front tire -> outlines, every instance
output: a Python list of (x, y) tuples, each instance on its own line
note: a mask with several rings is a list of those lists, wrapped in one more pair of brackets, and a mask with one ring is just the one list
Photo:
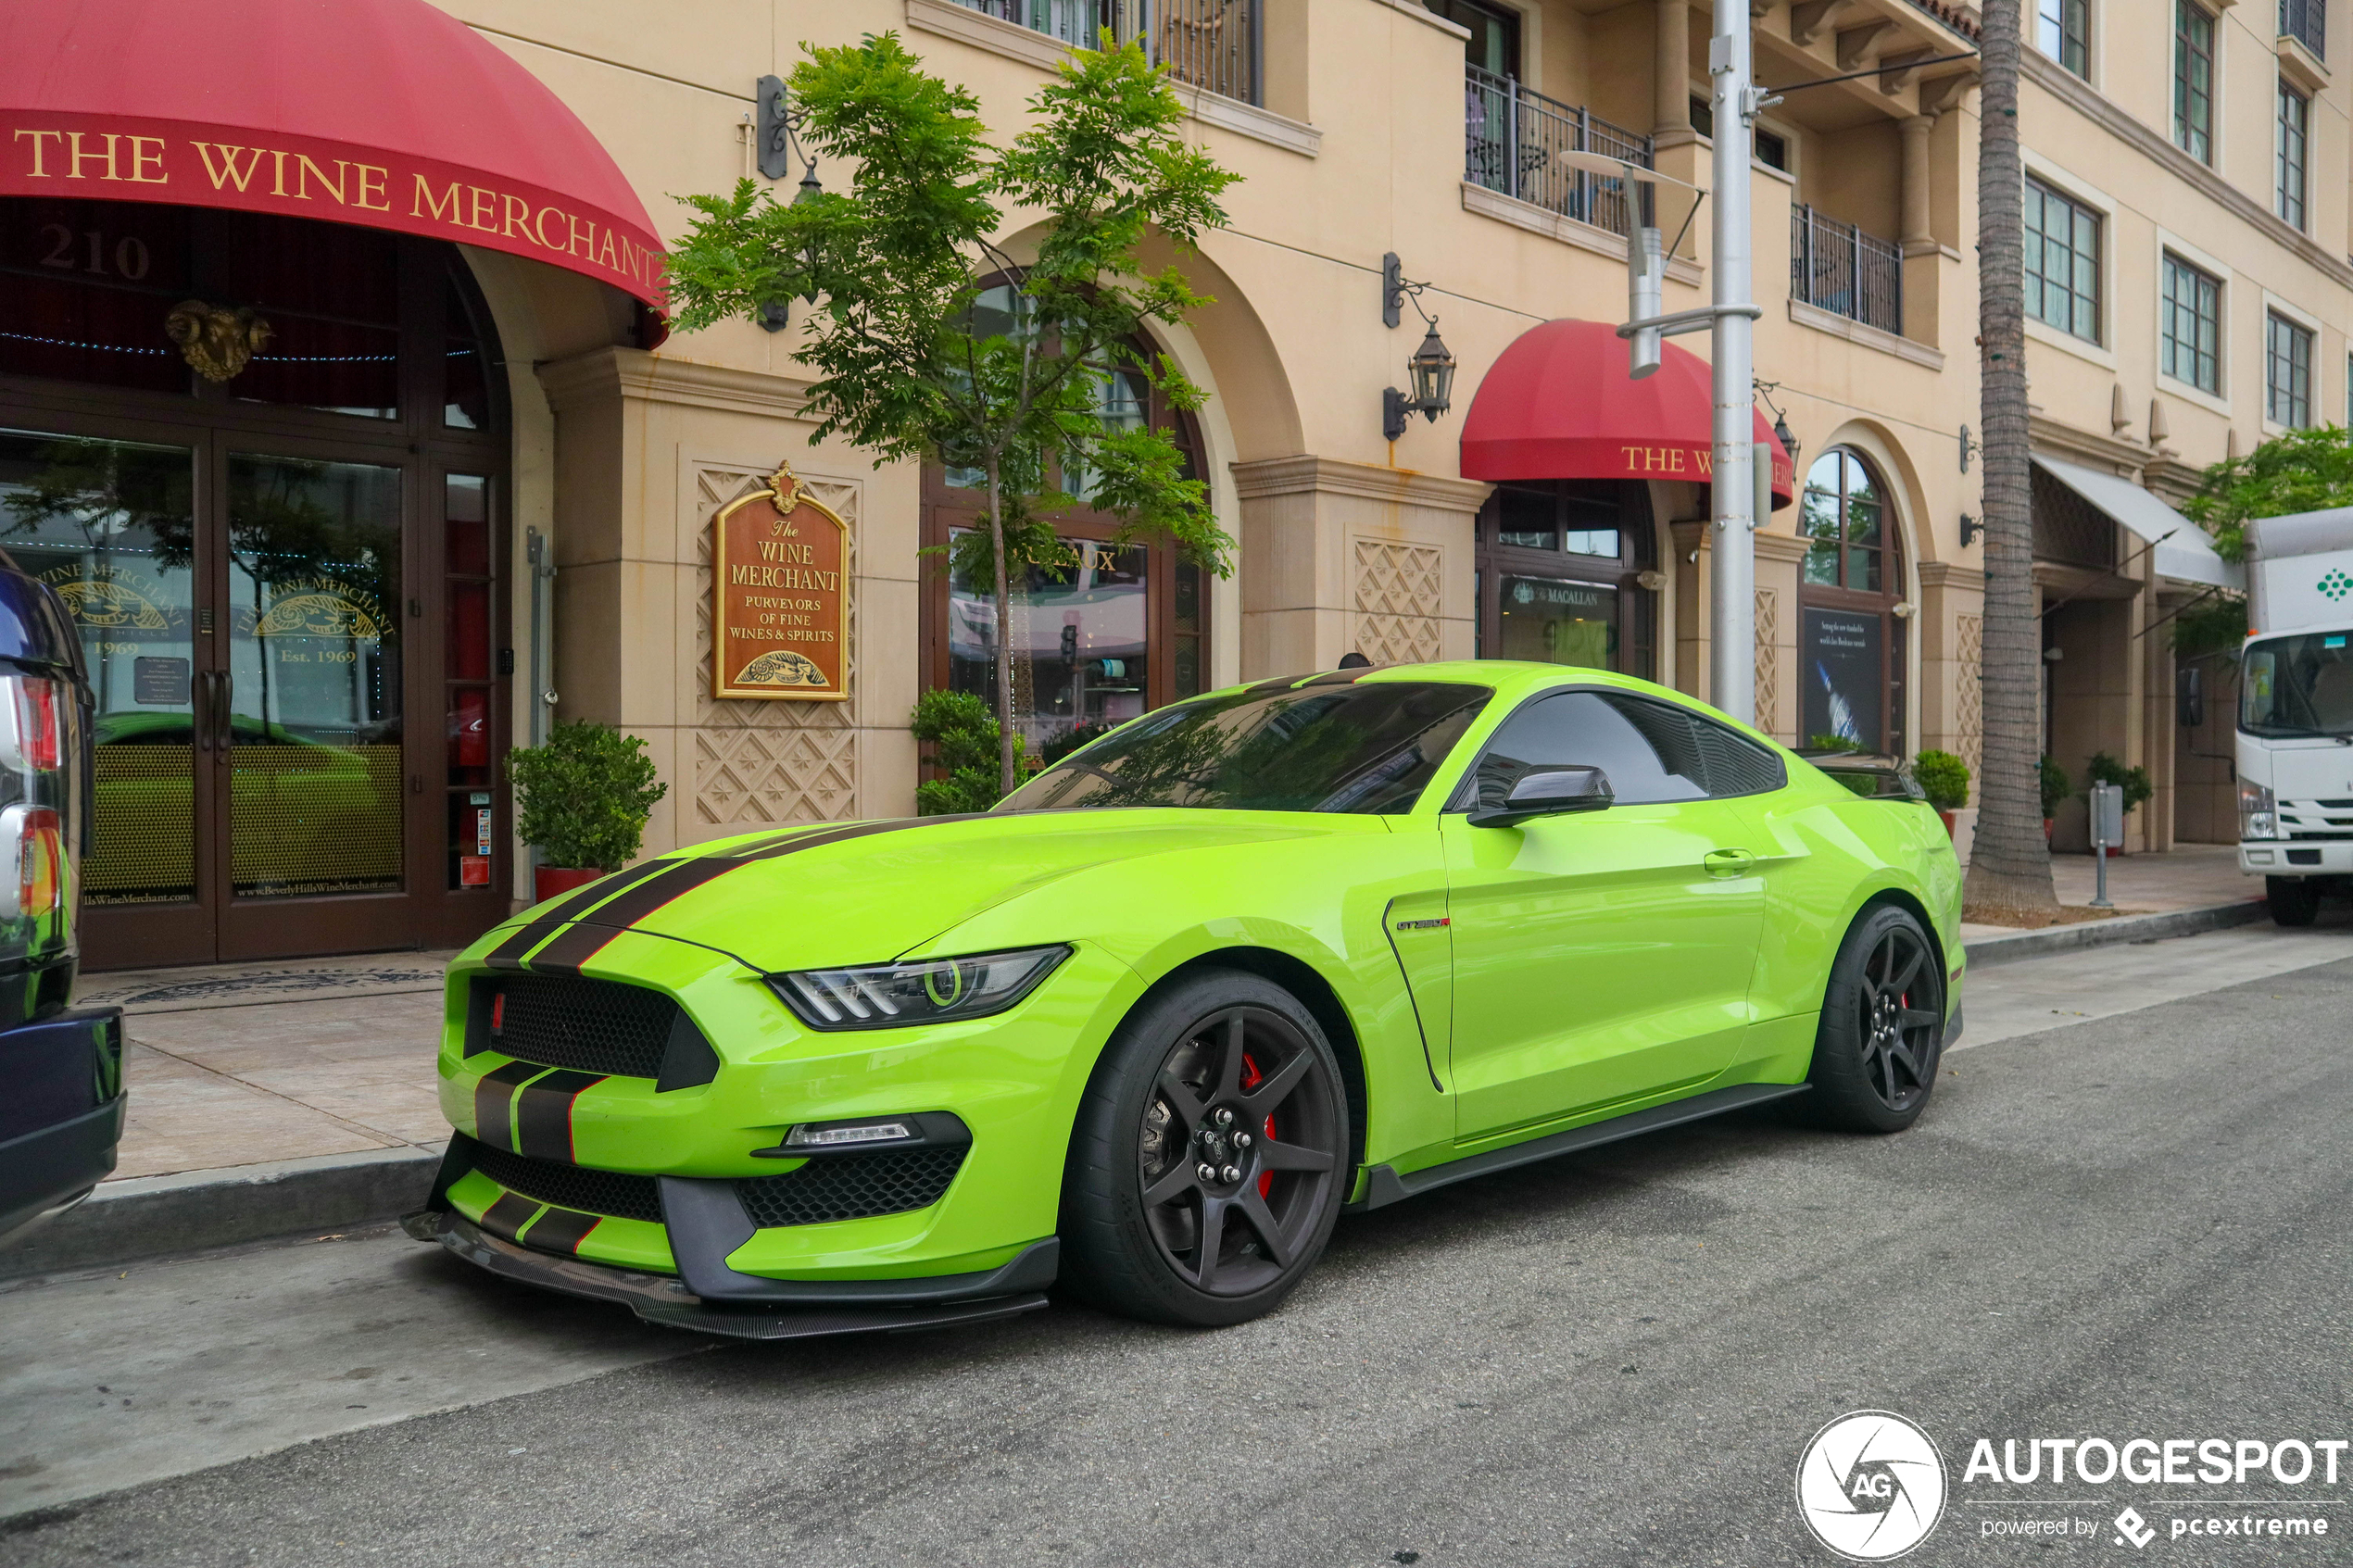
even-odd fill
[(1934, 946), (1915, 916), (1898, 906), (1881, 905), (1867, 909), (1848, 932), (1831, 968), (1809, 1077), (1814, 1089), (1798, 1103), (1810, 1121), (1842, 1130), (1880, 1134), (1901, 1132), (1919, 1119), (1933, 1089), (1944, 1026), (1944, 979)]
[(2266, 901), (2271, 914), (2276, 924), (2283, 927), (2302, 927), (2313, 924), (2320, 909), (2322, 895), (2321, 885), (2317, 879), (2271, 876), (2266, 878)]
[(1337, 1059), (1314, 1016), (1289, 992), (1254, 973), (1213, 969), (1193, 974), (1151, 998), (1123, 1024), (1099, 1064), (1079, 1108), (1065, 1175), (1061, 1228), (1064, 1282), (1076, 1295), (1105, 1310), (1143, 1320), (1196, 1326), (1236, 1324), (1272, 1311), (1302, 1280), (1327, 1244), (1351, 1174), (1348, 1111)]

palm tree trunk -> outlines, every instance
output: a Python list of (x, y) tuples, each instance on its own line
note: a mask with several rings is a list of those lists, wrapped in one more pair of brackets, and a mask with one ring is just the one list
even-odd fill
[(992, 451), (986, 459), (990, 511), (989, 519), (996, 622), (995, 681), (1000, 737), (1000, 795), (1010, 795), (1015, 786), (1013, 680), (1009, 576), (1006, 558), (1000, 457)]
[(2057, 910), (2047, 844), (2042, 828), (2039, 776), (2041, 635), (2034, 607), (2022, 260), (2022, 177), (2018, 119), (2021, 0), (1984, 0), (1979, 186), (1981, 294), (1980, 308), (1985, 585), (1982, 673), (1983, 736), (1979, 817), (1964, 899), (1972, 911), (2011, 922)]

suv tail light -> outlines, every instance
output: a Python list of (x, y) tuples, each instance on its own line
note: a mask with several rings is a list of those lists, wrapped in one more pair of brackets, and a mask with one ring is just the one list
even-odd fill
[(39, 921), (56, 912), (66, 899), (67, 859), (63, 822), (58, 811), (47, 806), (16, 805), (0, 811), (0, 919), (27, 919)]
[(0, 701), (0, 766), (19, 773), (54, 771), (62, 766), (64, 751), (59, 707), (65, 701), (59, 683), (20, 676), (7, 679), (6, 699)]

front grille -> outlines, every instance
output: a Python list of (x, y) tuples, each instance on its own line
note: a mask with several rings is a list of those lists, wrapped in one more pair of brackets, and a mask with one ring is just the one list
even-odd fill
[(2291, 840), (2308, 842), (2335, 842), (2353, 841), (2353, 832), (2292, 830), (2288, 835)]
[(662, 1217), (656, 1178), (535, 1160), (480, 1144), (473, 1150), (474, 1167), (504, 1187), (525, 1198), (575, 1210), (661, 1223)]
[(764, 1229), (876, 1216), (924, 1209), (937, 1201), (952, 1181), (969, 1148), (958, 1145), (889, 1152), (814, 1159), (799, 1169), (781, 1175), (736, 1181), (736, 1192), (754, 1225)]
[(651, 1078), (659, 1075), (679, 1007), (670, 997), (645, 987), (585, 977), (517, 974), (487, 981), (499, 1003), (497, 1026), (489, 1035), (488, 1048), (526, 1061), (602, 1074)]

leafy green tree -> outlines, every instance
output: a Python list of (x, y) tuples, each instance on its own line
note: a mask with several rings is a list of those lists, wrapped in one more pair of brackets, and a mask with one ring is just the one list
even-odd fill
[[(924, 692), (912, 713), (911, 730), (915, 739), (934, 745), (934, 762), (944, 776), (922, 782), (915, 791), (919, 816), (985, 812), (1008, 792), (999, 788), (998, 759), (1001, 729), (986, 702), (973, 694), (946, 690)], [(1026, 773), (1025, 738), (1016, 734), (1013, 741), (1017, 774)]]
[(645, 741), (603, 723), (584, 721), (557, 723), (544, 746), (514, 749), (508, 758), (517, 800), (520, 836), (555, 866), (616, 872), (637, 854), (650, 809), (666, 795), (667, 784), (657, 781), (656, 764), (644, 754)]
[[(798, 354), (819, 373), (807, 396), (816, 441), (838, 434), (887, 459), (928, 458), (983, 479), (988, 515), (954, 546), (952, 570), (994, 587), (1000, 794), (1015, 785), (1010, 581), (1037, 568), (1059, 575), (1076, 562), (1051, 524), (1082, 478), (1089, 506), (1123, 520), (1117, 542), (1154, 534), (1222, 576), (1232, 546), (1168, 431), (1108, 423), (1101, 416), (1114, 377), (1155, 389), (1176, 409), (1199, 408), (1204, 396), (1167, 358), (1135, 346), (1151, 324), (1176, 322), (1204, 303), (1175, 266), (1147, 272), (1140, 250), (1156, 236), (1184, 253), (1226, 219), (1218, 196), (1237, 177), (1181, 139), (1182, 106), (1138, 45), (1076, 51), (1029, 103), (1030, 126), (1001, 147), (990, 144), (974, 94), (927, 74), (892, 32), (849, 45), (811, 49), (787, 83), (812, 148), (856, 166), (853, 189), (780, 201), (747, 179), (731, 194), (686, 197), (698, 217), (670, 259), (671, 295), (681, 328), (760, 317), (765, 305), (798, 295), (817, 302)], [(1011, 221), (1047, 220), (1033, 260), (1016, 260), (997, 241)]]
[(2201, 491), (2184, 506), (2184, 512), (2211, 534), (2218, 553), (2233, 561), (2245, 559), (2245, 523), (2255, 519), (2353, 505), (2353, 448), (2343, 427), (2285, 431), (2236, 458), (2215, 464), (2203, 470)]

